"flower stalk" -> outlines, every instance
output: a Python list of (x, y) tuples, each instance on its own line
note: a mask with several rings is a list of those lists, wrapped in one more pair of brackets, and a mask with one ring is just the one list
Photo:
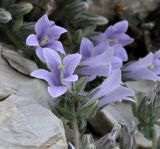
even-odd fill
[(73, 120), (72, 119), (72, 124), (74, 135), (74, 141), (75, 147), (76, 149), (80, 149), (80, 135), (78, 126), (78, 122), (77, 118), (76, 113), (75, 101), (73, 99), (72, 109), (71, 109), (73, 114), (74, 112), (75, 114), (75, 116)]

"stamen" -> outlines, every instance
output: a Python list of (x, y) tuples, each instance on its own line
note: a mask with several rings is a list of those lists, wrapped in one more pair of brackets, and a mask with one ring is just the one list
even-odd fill
[(61, 79), (64, 79), (64, 71), (63, 73), (64, 69), (64, 65), (62, 64), (61, 63), (58, 67), (58, 68), (60, 71), (60, 75)]
[(150, 64), (148, 67), (149, 69), (153, 69), (154, 68), (154, 64)]
[(58, 67), (59, 70), (63, 71), (64, 69), (64, 65), (62, 64), (61, 63)]
[(45, 46), (48, 41), (49, 40), (48, 35), (45, 35), (40, 41), (40, 46), (43, 46), (41, 47)]

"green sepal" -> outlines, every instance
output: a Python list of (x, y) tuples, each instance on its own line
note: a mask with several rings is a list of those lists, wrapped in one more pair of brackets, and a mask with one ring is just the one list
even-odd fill
[(82, 32), (83, 32), (83, 36), (86, 36), (92, 33), (93, 33), (96, 28), (96, 26), (94, 25), (90, 26), (88, 26), (84, 28)]
[(19, 18), (14, 19), (12, 28), (14, 32), (18, 32), (22, 26), (23, 24), (23, 17), (19, 17)]
[(58, 114), (59, 112), (60, 116), (64, 117), (64, 118), (69, 120), (73, 120), (75, 117), (74, 113), (72, 113), (69, 109), (59, 106), (56, 107)]
[(73, 87), (75, 94), (79, 95), (83, 95), (83, 92), (86, 86), (87, 82), (87, 78), (85, 77), (80, 78), (76, 83), (75, 83)]
[(81, 29), (80, 29), (76, 31), (72, 38), (72, 39), (75, 44), (79, 44), (80, 43), (82, 38), (83, 38), (83, 33)]

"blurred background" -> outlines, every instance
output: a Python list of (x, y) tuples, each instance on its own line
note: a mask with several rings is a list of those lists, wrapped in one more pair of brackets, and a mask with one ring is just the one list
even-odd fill
[(34, 24), (43, 14), (47, 13), (50, 19), (54, 20), (56, 24), (64, 27), (69, 31), (67, 34), (63, 35), (61, 39), (67, 50), (71, 53), (79, 50), (79, 46), (81, 39), (85, 36), (89, 37), (97, 32), (102, 32), (110, 25), (120, 20), (128, 20), (129, 24), (129, 29), (127, 33), (134, 38), (134, 42), (130, 45), (126, 47), (130, 60), (145, 56), (149, 52), (158, 50), (160, 47), (160, 6), (160, 0), (95, 0), (0, 0), (0, 40), (7, 43), (10, 43), (16, 46), (16, 48), (22, 52), (31, 59), (35, 59), (33, 50), (28, 50), (25, 44), (25, 39), (29, 34), (34, 32)]

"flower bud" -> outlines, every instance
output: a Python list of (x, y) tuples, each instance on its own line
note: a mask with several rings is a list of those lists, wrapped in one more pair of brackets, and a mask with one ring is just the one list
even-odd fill
[(102, 16), (98, 16), (87, 14), (81, 14), (83, 15), (79, 15), (74, 18), (73, 18), (72, 22), (73, 20), (74, 24), (77, 24), (81, 26), (85, 26), (98, 25), (104, 25), (108, 23), (108, 19)]
[(19, 2), (21, 3), (12, 4), (9, 8), (9, 9), (11, 13), (14, 17), (20, 17), (30, 12), (33, 8), (32, 4), (24, 2)]
[(86, 2), (80, 2), (74, 1), (74, 2), (66, 6), (65, 9), (67, 13), (74, 16), (82, 13), (88, 9), (89, 8), (89, 4)]
[(0, 23), (8, 23), (12, 18), (10, 12), (9, 12), (4, 9), (0, 8)]
[(82, 148), (85, 149), (96, 149), (96, 147), (94, 143), (93, 137), (89, 134), (85, 134), (82, 139)]

